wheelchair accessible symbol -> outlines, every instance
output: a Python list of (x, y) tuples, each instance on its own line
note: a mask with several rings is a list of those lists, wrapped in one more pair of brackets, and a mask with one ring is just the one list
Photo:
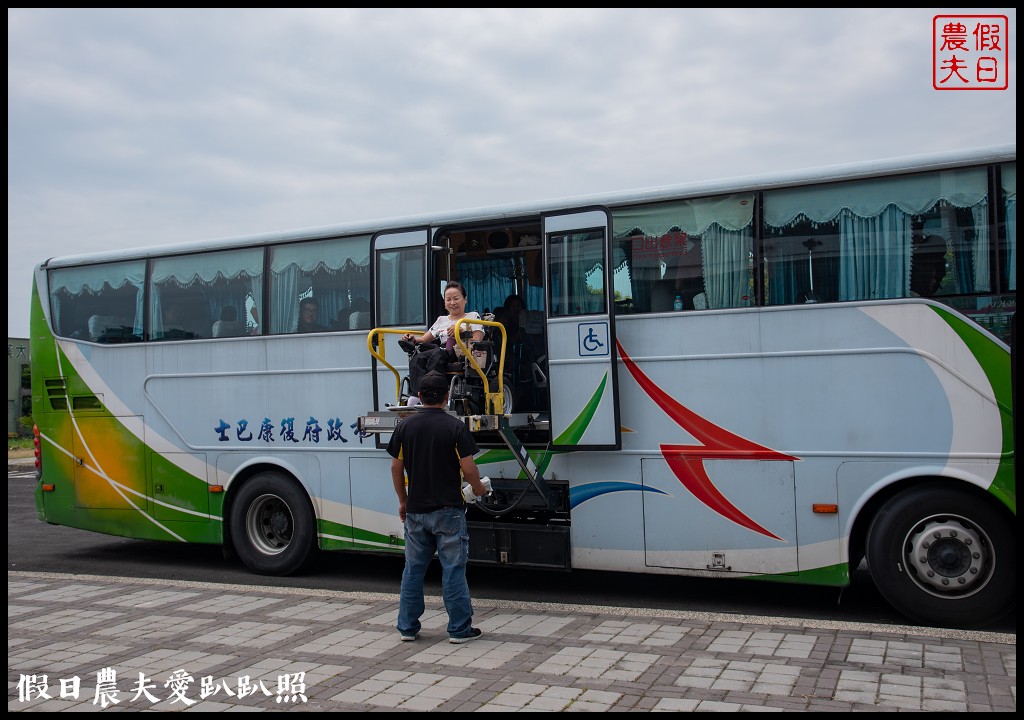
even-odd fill
[(597, 322), (595, 323), (582, 323), (578, 325), (579, 355), (583, 357), (608, 356), (610, 352), (608, 322)]

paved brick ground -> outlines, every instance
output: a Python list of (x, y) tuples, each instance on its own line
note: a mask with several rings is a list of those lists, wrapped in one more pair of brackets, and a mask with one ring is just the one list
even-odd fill
[(402, 643), (394, 627), (398, 597), (390, 595), (32, 573), (8, 572), (8, 710), (17, 711), (187, 710), (192, 711), (435, 711), (1016, 711), (1016, 635), (906, 627), (855, 625), (772, 618), (475, 600), (475, 623), (484, 633), (480, 639), (460, 646), (447, 643), (446, 616), (438, 597), (429, 598), (419, 640)]

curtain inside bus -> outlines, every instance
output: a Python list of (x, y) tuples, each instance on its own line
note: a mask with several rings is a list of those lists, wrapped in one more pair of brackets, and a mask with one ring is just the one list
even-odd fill
[(245, 307), (247, 297), (252, 296), (256, 308), (262, 308), (263, 248), (247, 249), (160, 258), (153, 261), (151, 281), (151, 338), (156, 339), (185, 339), (213, 337), (213, 323), (221, 318), (224, 306)]
[(751, 265), (753, 245), (753, 194), (735, 194), (724, 196), (677, 201), (617, 210), (612, 212), (613, 226), (616, 300), (620, 311), (639, 312), (672, 310), (674, 298), (678, 295), (685, 309), (713, 309), (745, 306), (751, 303)]
[(103, 342), (117, 341), (137, 341), (143, 338), (143, 288), (145, 273), (145, 260), (112, 263), (53, 269), (49, 274), (52, 322), (57, 335)]
[(277, 246), (272, 248), (270, 285), (271, 303), (270, 333), (296, 333), (299, 317), (299, 302), (301, 297), (314, 297), (320, 306), (320, 323), (325, 330), (369, 329), (370, 291), (369, 258), (370, 235), (357, 236)]
[(1006, 245), (1007, 249), (1007, 261), (1004, 265), (1004, 287), (1010, 291), (1016, 291), (1016, 183), (1015, 164), (1001, 165), (1001, 183), (1004, 200)]
[(764, 193), (764, 228), (769, 304), (906, 297), (912, 295), (911, 278), (915, 262), (934, 262), (917, 249), (930, 238), (940, 238), (946, 246), (937, 253), (948, 257), (946, 292), (964, 294), (991, 291), (990, 241), (988, 219), (987, 175), (984, 168), (966, 169), (770, 191)]

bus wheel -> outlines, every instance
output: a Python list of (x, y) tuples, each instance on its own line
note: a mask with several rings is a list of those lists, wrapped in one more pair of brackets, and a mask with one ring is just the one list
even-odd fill
[(233, 500), (230, 515), (230, 530), (232, 542), (239, 557), (249, 569), (259, 574), (280, 576), (292, 574), (302, 568), (312, 556), (315, 546), (315, 518), (308, 498), (298, 484), (278, 473), (266, 472), (255, 475), (246, 482)]
[(503, 406), (502, 413), (508, 415), (512, 414), (514, 408), (512, 384), (510, 376), (505, 376), (502, 386), (502, 400)]
[(887, 503), (873, 520), (868, 533), (867, 549), (868, 569), (881, 595), (899, 612), (918, 623), (946, 627), (984, 627), (1004, 617), (1015, 605), (1016, 540), (1010, 523), (988, 503), (974, 496), (945, 487), (930, 486), (913, 489), (900, 494)]

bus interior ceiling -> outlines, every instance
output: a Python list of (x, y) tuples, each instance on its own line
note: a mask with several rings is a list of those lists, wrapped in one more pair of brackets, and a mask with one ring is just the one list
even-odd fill
[(543, 310), (543, 272), (540, 239), (541, 228), (539, 222), (534, 223), (466, 229), (453, 229), (444, 232), (453, 261), (453, 268), (442, 268), (441, 277), (461, 281), (470, 293), (467, 310), (483, 314), (500, 308), (508, 295), (519, 294), (529, 310)]

